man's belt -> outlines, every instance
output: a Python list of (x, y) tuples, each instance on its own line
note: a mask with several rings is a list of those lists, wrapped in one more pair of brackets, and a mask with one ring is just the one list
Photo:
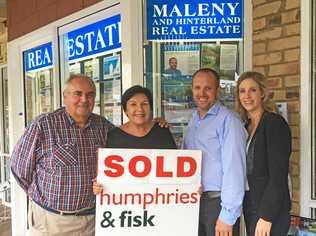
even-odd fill
[(221, 195), (221, 191), (206, 191), (201, 194), (206, 197), (211, 199), (220, 197)]
[(77, 216), (94, 215), (95, 213), (95, 207), (89, 208), (83, 208), (76, 211), (61, 211), (54, 209), (50, 208), (46, 206), (41, 205), (36, 202), (36, 204), (40, 206), (42, 208), (50, 212), (60, 215), (64, 216), (68, 216), (72, 215)]

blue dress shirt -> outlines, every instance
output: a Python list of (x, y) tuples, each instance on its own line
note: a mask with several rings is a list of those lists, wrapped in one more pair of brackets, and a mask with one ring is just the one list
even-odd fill
[(246, 145), (247, 133), (242, 123), (236, 114), (225, 107), (217, 101), (208, 111), (204, 117), (200, 118), (199, 113), (195, 110), (188, 125), (184, 140), (184, 149), (196, 149), (202, 151), (202, 170), (201, 172), (203, 191), (221, 191), (221, 210), (219, 218), (226, 223), (232, 225), (240, 215), (245, 190), (246, 176), (246, 157), (245, 153)]

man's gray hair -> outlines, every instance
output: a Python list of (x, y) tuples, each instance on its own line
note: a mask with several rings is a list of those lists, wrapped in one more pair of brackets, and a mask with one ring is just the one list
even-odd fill
[(65, 83), (64, 92), (67, 88), (69, 84), (70, 85), (74, 79), (79, 79), (77, 78), (83, 79), (89, 82), (93, 88), (94, 90), (95, 91), (96, 91), (96, 87), (94, 82), (89, 76), (82, 74), (76, 73), (78, 74), (71, 74)]

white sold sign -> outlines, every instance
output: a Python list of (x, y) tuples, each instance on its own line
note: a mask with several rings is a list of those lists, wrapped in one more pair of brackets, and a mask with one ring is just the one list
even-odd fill
[(197, 191), (200, 185), (201, 151), (181, 150), (120, 149), (99, 149), (98, 158), (98, 174), (97, 181), (103, 185), (104, 191), (97, 196), (96, 223), (96, 235), (119, 236), (125, 235), (136, 236), (152, 236), (171, 235), (192, 236), (197, 235), (198, 228), (199, 195)]

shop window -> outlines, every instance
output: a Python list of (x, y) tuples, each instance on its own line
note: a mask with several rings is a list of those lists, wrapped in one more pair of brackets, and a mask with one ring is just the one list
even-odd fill
[(68, 77), (72, 74), (84, 74), (90, 77), (95, 82), (96, 88), (96, 95), (94, 113), (104, 116), (115, 125), (120, 125), (122, 122), (122, 112), (120, 103), (122, 86), (121, 81), (121, 31), (120, 27), (121, 21), (119, 12), (116, 14), (116, 6), (108, 9), (66, 25), (58, 29), (61, 47), (60, 54), (64, 56), (61, 63), (62, 78), (61, 80), (62, 88)]
[[(215, 70), (219, 73), (221, 82), (221, 92), (220, 101), (231, 109), (234, 109), (236, 80), (242, 71), (243, 65), (243, 41), (240, 35), (234, 35), (237, 31), (223, 33), (221, 26), (214, 22), (234, 21), (233, 27), (242, 27), (238, 23), (242, 17), (242, 13), (237, 17), (237, 11), (242, 11), (242, 1), (237, 1), (234, 6), (236, 11), (231, 16), (229, 11), (225, 7), (224, 0), (217, 3), (212, 3), (204, 1), (194, 1), (188, 0), (184, 1), (169, 1), (147, 0), (143, 1), (144, 17), (143, 21), (146, 29), (144, 36), (144, 77), (145, 85), (152, 91), (154, 98), (154, 115), (163, 117), (172, 125), (171, 130), (178, 145), (181, 145), (184, 131), (195, 107), (191, 92), (192, 76), (195, 71), (201, 68), (210, 68)], [(198, 10), (203, 7), (203, 14), (207, 15), (209, 10), (209, 16), (205, 17), (198, 17)], [(213, 38), (206, 38), (207, 31), (214, 31)], [(209, 27), (204, 26), (206, 21), (215, 23)], [(212, 14), (218, 15), (212, 19)], [(150, 13), (154, 17), (147, 17)], [(222, 32), (215, 36), (215, 32)], [(185, 22), (189, 23), (192, 25), (185, 24)]]
[(30, 124), (33, 119), (40, 114), (50, 112), (53, 110), (53, 63), (52, 46), (52, 42), (34, 47), (23, 52), (24, 70), (25, 108), (26, 121), (26, 125)]

